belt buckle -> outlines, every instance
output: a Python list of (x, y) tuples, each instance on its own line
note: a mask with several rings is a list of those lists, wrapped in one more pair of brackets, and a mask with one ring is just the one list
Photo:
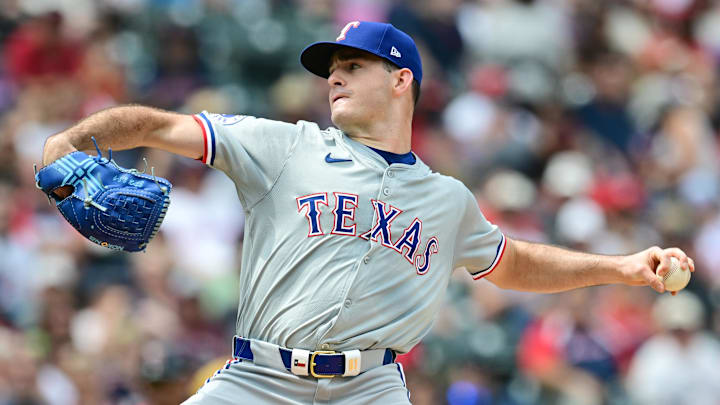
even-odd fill
[(337, 352), (333, 351), (316, 351), (311, 354), (309, 368), (310, 373), (313, 377), (318, 378), (331, 378), (335, 377), (335, 374), (317, 374), (314, 369), (316, 365), (315, 361), (315, 357), (319, 354), (338, 354)]

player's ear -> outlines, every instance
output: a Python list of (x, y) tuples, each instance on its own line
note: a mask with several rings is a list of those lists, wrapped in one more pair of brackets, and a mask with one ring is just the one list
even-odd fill
[(393, 71), (393, 93), (399, 96), (404, 94), (407, 92), (412, 93), (412, 83), (414, 78), (411, 70), (407, 68), (404, 68)]

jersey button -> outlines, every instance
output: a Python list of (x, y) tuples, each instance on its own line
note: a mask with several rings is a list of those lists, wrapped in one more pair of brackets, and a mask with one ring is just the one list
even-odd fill
[(329, 344), (325, 343), (323, 343), (322, 345), (321, 343), (320, 349), (323, 350), (330, 350), (331, 346)]
[(389, 196), (391, 193), (391, 192), (390, 188), (387, 188), (387, 187), (382, 190), (384, 191), (382, 191), (385, 196)]
[(394, 172), (392, 171), (388, 171), (387, 174), (387, 176), (391, 178), (394, 177)]
[(352, 305), (352, 300), (350, 299), (346, 299), (344, 303), (344, 305), (347, 309), (348, 308)]
[(369, 257), (365, 257), (363, 260), (364, 263), (367, 264), (369, 263), (370, 259)]

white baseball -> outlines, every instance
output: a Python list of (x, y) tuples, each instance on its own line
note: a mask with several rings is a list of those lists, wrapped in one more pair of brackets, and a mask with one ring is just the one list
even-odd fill
[(672, 292), (681, 290), (687, 286), (691, 277), (691, 273), (689, 269), (683, 270), (678, 259), (674, 257), (671, 257), (671, 262), (669, 270), (662, 279), (666, 290)]

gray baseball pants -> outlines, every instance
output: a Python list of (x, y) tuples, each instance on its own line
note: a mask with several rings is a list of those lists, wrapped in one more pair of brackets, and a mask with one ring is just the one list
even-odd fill
[(337, 377), (326, 379), (298, 376), (289, 372), (255, 364), (250, 361), (241, 361), (231, 363), (220, 370), (194, 395), (180, 405), (237, 405), (242, 404), (263, 405), (267, 404), (290, 405), (311, 405), (362, 404), (405, 405), (410, 404), (409, 395), (401, 365), (394, 363), (374, 368), (354, 377)]

